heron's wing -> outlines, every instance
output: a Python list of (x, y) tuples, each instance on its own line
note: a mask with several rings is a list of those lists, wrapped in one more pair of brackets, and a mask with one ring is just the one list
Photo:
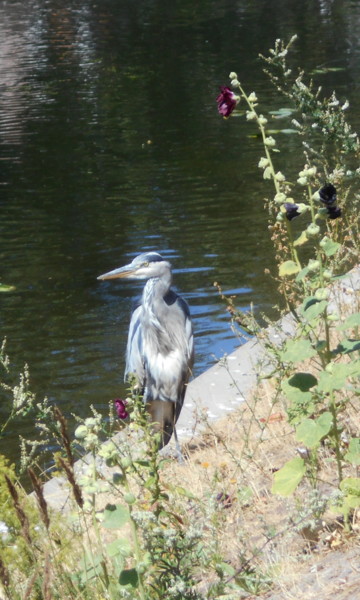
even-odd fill
[(168, 306), (173, 306), (174, 316), (176, 320), (179, 324), (179, 328), (182, 332), (182, 340), (179, 344), (179, 349), (181, 353), (181, 377), (179, 383), (177, 402), (175, 407), (174, 422), (175, 424), (179, 417), (183, 405), (187, 384), (191, 374), (194, 361), (194, 349), (193, 328), (188, 304), (182, 297), (177, 295), (173, 290), (170, 290), (164, 299)]
[(142, 388), (145, 382), (145, 374), (142, 345), (141, 316), (142, 307), (138, 306), (134, 311), (131, 318), (128, 337), (126, 355), (125, 380), (126, 382), (131, 374), (136, 375), (136, 376)]

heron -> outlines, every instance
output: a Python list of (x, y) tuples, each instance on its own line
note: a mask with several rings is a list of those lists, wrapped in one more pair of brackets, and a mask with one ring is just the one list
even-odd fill
[(139, 255), (130, 263), (99, 276), (100, 281), (118, 278), (132, 280), (146, 280), (140, 303), (132, 314), (129, 329), (126, 353), (125, 382), (135, 377), (154, 426), (154, 430), (161, 433), (159, 449), (168, 444), (173, 431), (179, 456), (181, 455), (175, 427), (183, 405), (187, 385), (192, 369), (194, 358), (193, 328), (188, 303), (172, 289), (172, 268), (170, 263), (157, 252), (147, 252)]

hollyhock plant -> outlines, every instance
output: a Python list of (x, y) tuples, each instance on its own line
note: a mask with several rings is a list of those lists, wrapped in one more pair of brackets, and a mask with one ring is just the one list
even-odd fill
[(119, 418), (122, 419), (126, 419), (129, 415), (129, 414), (126, 410), (126, 406), (127, 402), (126, 400), (122, 400), (118, 398), (114, 400), (114, 404), (116, 413)]
[(218, 110), (219, 114), (223, 116), (224, 118), (228, 118), (231, 114), (239, 101), (239, 97), (235, 95), (233, 91), (229, 88), (225, 86), (220, 87), (221, 92), (218, 96), (216, 100), (218, 104)]

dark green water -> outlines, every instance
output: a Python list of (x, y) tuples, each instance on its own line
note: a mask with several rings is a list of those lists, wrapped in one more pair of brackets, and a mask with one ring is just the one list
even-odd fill
[[(248, 91), (256, 90), (264, 110), (285, 106), (263, 75), (257, 55), (273, 46), (275, 38), (300, 35), (293, 59), (309, 71), (322, 65), (339, 67), (343, 70), (318, 77), (328, 91), (335, 87), (341, 97), (349, 97), (355, 126), (359, 118), (360, 45), (359, 41), (360, 3), (345, 1), (164, 1), (102, 0), (97, 2), (52, 0), (0, 1), (0, 233), (1, 281), (16, 286), (15, 292), (1, 295), (0, 334), (8, 339), (8, 350), (15, 369), (29, 363), (33, 390), (57, 403), (65, 413), (89, 414), (89, 404), (104, 411), (110, 399), (124, 394), (122, 375), (130, 309), (142, 290), (138, 285), (96, 281), (97, 275), (127, 262), (132, 256), (146, 249), (158, 249), (173, 263), (176, 283), (191, 305), (196, 335), (196, 375), (205, 370), (218, 358), (240, 344), (230, 330), (228, 318), (212, 284), (216, 280), (238, 297), (237, 304), (246, 309), (252, 302), (258, 310), (269, 313), (277, 299), (275, 286), (263, 273), (273, 260), (262, 199), (267, 193), (256, 164), (262, 151), (252, 125), (239, 118), (224, 120), (217, 114), (215, 101), (219, 85), (227, 84), (229, 71), (236, 70)], [(288, 173), (304, 166), (297, 138), (283, 135), (280, 167)], [(9, 431), (0, 451), (16, 459), (18, 434), (30, 435), (31, 424), (24, 420)], [(3, 398), (0, 409), (3, 416), (8, 410)]]

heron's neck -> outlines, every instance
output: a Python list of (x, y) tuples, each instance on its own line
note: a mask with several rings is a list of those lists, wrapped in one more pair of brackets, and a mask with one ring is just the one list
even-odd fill
[(161, 308), (164, 301), (164, 297), (168, 292), (170, 288), (172, 281), (172, 276), (170, 271), (158, 278), (152, 278), (147, 281), (143, 291), (142, 305), (144, 310), (152, 313), (156, 315)]

